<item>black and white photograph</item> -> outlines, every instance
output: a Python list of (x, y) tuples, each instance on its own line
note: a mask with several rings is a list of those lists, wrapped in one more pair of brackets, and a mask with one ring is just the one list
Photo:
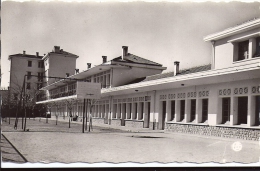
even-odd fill
[(56, 1), (52, 0), (44, 1), (11, 1), (7, 0), (1, 2), (1, 32), (0, 36), (1, 76), (0, 96), (1, 112), (1, 168), (56, 167), (152, 167), (157, 166), (168, 167), (235, 166), (260, 166), (260, 1), (245, 2), (239, 1), (83, 1)]

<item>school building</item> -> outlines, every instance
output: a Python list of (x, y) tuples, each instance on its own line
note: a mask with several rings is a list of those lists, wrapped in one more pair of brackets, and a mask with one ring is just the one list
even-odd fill
[[(50, 104), (50, 109), (53, 116), (58, 115), (64, 119), (67, 119), (71, 110), (72, 115), (78, 115), (80, 122), (83, 115), (83, 100), (77, 98), (77, 84), (84, 82), (101, 83), (101, 98), (97, 100), (92, 100), (92, 106), (91, 111), (93, 118), (93, 123), (116, 125), (116, 126), (133, 127), (155, 129), (192, 134), (237, 138), (253, 140), (258, 140), (260, 133), (260, 18), (257, 18), (244, 23), (204, 37), (205, 43), (210, 43), (212, 46), (211, 64), (194, 67), (187, 69), (181, 69), (181, 61), (174, 62), (175, 68), (173, 72), (162, 73), (166, 68), (160, 64), (146, 59), (130, 53), (127, 46), (122, 46), (122, 55), (107, 62), (107, 56), (102, 56), (102, 64), (92, 67), (89, 62), (87, 69), (81, 72), (77, 70), (75, 64), (77, 57), (76, 55), (69, 55), (65, 56), (59, 47), (55, 46), (53, 52), (46, 54), (43, 58), (45, 69), (45, 73), (52, 73), (56, 76), (72, 78), (77, 80), (72, 80), (66, 79), (47, 81), (47, 83), (42, 89), (47, 93), (39, 98), (37, 104)], [(86, 109), (88, 114), (90, 113), (90, 106), (86, 105)]]

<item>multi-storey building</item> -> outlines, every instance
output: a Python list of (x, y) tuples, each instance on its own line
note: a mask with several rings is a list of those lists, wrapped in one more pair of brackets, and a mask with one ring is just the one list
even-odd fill
[[(17, 54), (9, 55), (10, 65), (10, 82), (9, 87), (10, 101), (16, 101), (20, 99), (19, 93), (21, 94), (23, 86), (25, 87), (26, 94), (30, 95), (30, 101), (36, 101), (36, 99), (42, 96), (42, 92), (39, 89), (58, 80), (58, 77), (64, 78), (75, 73), (76, 61), (77, 56), (73, 54), (67, 52), (62, 49), (58, 46), (54, 46), (54, 49), (50, 52), (41, 57), (37, 51), (35, 55), (26, 54), (24, 50), (22, 54)], [(10, 115), (14, 116), (16, 112), (14, 108)], [(50, 75), (56, 78), (46, 78), (42, 76), (48, 76)]]
[[(27, 90), (36, 90), (42, 87), (43, 85), (43, 80), (37, 79), (36, 77), (32, 77), (29, 75), (37, 75), (41, 76), (44, 72), (44, 67), (42, 57), (44, 56), (39, 56), (39, 52), (36, 52), (36, 55), (28, 55), (24, 50), (22, 54), (14, 54), (9, 56), (10, 64), (10, 90), (14, 96), (18, 95), (18, 94), (20, 90), (21, 92), (24, 81), (25, 81), (25, 85)], [(26, 79), (25, 75), (28, 75)]]
[[(159, 64), (144, 59), (128, 53), (124, 46), (122, 56), (109, 61), (104, 60), (102, 64), (86, 70), (80, 73), (70, 76), (70, 78), (76, 78), (86, 80), (92, 82), (101, 82), (103, 89), (101, 89), (101, 99), (96, 101), (91, 112), (94, 117), (92, 121), (100, 123), (130, 127), (140, 127), (154, 129), (163, 129), (171, 131), (218, 136), (258, 140), (260, 133), (260, 25), (260, 19), (254, 19), (249, 21), (214, 34), (205, 37), (204, 41), (212, 43), (212, 49), (211, 64), (180, 70), (180, 62), (176, 61), (174, 72), (161, 73), (165, 68)], [(83, 115), (82, 101), (76, 99), (74, 95), (77, 90), (76, 81), (66, 82), (60, 80), (42, 88), (51, 94), (38, 102), (40, 104), (71, 99), (75, 99), (73, 110), (74, 114)], [(57, 112), (61, 115), (68, 116), (66, 105), (63, 108), (55, 107)]]

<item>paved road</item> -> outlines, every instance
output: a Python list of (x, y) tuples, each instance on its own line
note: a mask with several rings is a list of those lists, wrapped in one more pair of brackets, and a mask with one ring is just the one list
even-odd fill
[(208, 162), (227, 163), (231, 162), (248, 163), (254, 163), (259, 162), (260, 147), (258, 142), (242, 140), (217, 138), (184, 134), (156, 132), (150, 130), (140, 131), (130, 131), (124, 128), (124, 130), (107, 127), (94, 126), (93, 132), (82, 133), (82, 125), (74, 123), (68, 129), (68, 123), (60, 122), (56, 126), (54, 121), (45, 122), (31, 119), (28, 123), (29, 132), (23, 132), (22, 129), (14, 131), (11, 125), (4, 122), (2, 127), (3, 133), (21, 153), (29, 162), (62, 162), (66, 163), (77, 162), (85, 162), (89, 163), (104, 162), (118, 163), (123, 162), (136, 162), (140, 163), (155, 162), (169, 163), (170, 162), (186, 162), (203, 163)]

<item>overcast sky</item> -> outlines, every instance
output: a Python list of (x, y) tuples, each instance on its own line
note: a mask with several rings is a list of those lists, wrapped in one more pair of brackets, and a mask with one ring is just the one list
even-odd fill
[(2, 87), (8, 87), (9, 77), (10, 63), (7, 58), (10, 54), (22, 53), (24, 49), (28, 54), (34, 54), (38, 52), (42, 55), (51, 51), (54, 45), (60, 46), (64, 50), (78, 55), (77, 66), (81, 71), (86, 69), (89, 62), (94, 66), (102, 62), (102, 55), (107, 56), (109, 60), (121, 55), (121, 46), (129, 46), (129, 53), (160, 63), (167, 67), (167, 71), (173, 71), (173, 61), (180, 61), (180, 67), (181, 69), (210, 63), (211, 51), (211, 43), (203, 41), (203, 37), (260, 16), (260, 2), (250, 3), (235, 2), (227, 3), (216, 3), (212, 2), (202, 3), (187, 3), (160, 2), (156, 3), (142, 2), (133, 2), (129, 3), (119, 2), (106, 2), (100, 3), (94, 2), (74, 3), (62, 2), (8, 2), (4, 1), (2, 4), (2, 33), (1, 37), (2, 41)]

